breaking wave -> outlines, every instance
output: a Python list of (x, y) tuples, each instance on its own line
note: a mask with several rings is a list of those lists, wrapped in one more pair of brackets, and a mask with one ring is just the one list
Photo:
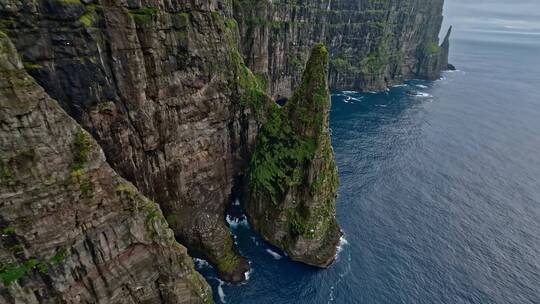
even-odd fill
[(198, 258), (194, 258), (193, 260), (196, 267), (200, 269), (203, 268), (211, 267), (209, 263), (206, 260)]
[(266, 252), (270, 254), (274, 259), (279, 260), (283, 257), (282, 256), (274, 251), (273, 251), (270, 249), (266, 249)]
[(227, 223), (228, 223), (231, 228), (236, 228), (240, 226), (248, 227), (249, 225), (249, 224), (246, 217), (241, 218), (236, 218), (229, 215), (227, 215), (226, 218)]
[(227, 303), (226, 300), (226, 296), (223, 289), (223, 285), (225, 284), (222, 280), (218, 279), (217, 279), (219, 282), (218, 289), (218, 293), (221, 303)]

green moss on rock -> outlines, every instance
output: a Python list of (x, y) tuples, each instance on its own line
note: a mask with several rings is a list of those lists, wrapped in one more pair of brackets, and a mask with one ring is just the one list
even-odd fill
[(265, 92), (267, 83), (262, 76), (257, 77), (244, 63), (241, 55), (236, 49), (230, 52), (230, 61), (232, 65), (233, 72), (235, 83), (239, 91), (241, 106), (250, 107), (256, 116), (260, 118), (265, 115), (268, 105), (271, 104), (269, 98)]
[(52, 258), (45, 259), (31, 258), (20, 262), (0, 263), (0, 280), (5, 286), (9, 286), (14, 283), (21, 279), (31, 272), (35, 270), (45, 274), (49, 271), (49, 268), (54, 266), (60, 263), (64, 260), (66, 251), (65, 249), (59, 249)]
[(250, 187), (253, 191), (263, 194), (276, 203), (283, 197), (288, 188), (296, 186), (302, 183), (301, 168), (312, 160), (317, 149), (318, 137), (323, 126), (324, 113), (323, 109), (329, 98), (329, 94), (326, 84), (326, 71), (328, 54), (325, 47), (321, 45), (316, 45), (303, 76), (302, 83), (288, 103), (282, 108), (274, 107), (267, 122), (260, 132), (256, 149), (251, 159), (249, 179)]
[(144, 8), (130, 10), (129, 14), (131, 15), (137, 24), (141, 24), (146, 25), (151, 23), (157, 15), (159, 11), (159, 9), (154, 7), (142, 7)]
[(88, 162), (89, 158), (89, 153), (91, 152), (92, 144), (92, 139), (90, 135), (85, 131), (81, 128), (79, 128), (74, 135), (73, 144), (73, 156), (72, 171), (77, 171), (83, 169), (84, 165)]
[(282, 107), (275, 106), (259, 133), (256, 146), (250, 162), (248, 174), (248, 196), (247, 210), (254, 227), (258, 231), (270, 242), (286, 251), (292, 259), (318, 266), (325, 266), (332, 260), (339, 237), (339, 230), (335, 217), (335, 200), (338, 183), (337, 172), (330, 140), (328, 121), (330, 102), (329, 90), (327, 84), (328, 52), (322, 44), (318, 44), (313, 49), (303, 74), (302, 81), (290, 100)]

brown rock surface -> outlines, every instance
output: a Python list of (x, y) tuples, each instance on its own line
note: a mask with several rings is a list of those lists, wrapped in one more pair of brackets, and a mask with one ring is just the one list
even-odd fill
[(159, 206), (139, 193), (133, 185), (117, 175), (106, 162), (103, 152), (93, 138), (65, 113), (25, 71), (15, 49), (5, 34), (0, 33), (0, 303), (212, 303), (211, 290), (199, 273), (195, 271), (193, 263), (185, 248), (177, 243), (162, 214)]
[(122, 176), (134, 184), (142, 193), (160, 204), (176, 236), (194, 255), (202, 257), (218, 267), (223, 278), (234, 281), (242, 281), (249, 266), (235, 251), (230, 233), (224, 221), (225, 213), (236, 178), (240, 175), (258, 126), (257, 112), (263, 112), (265, 100), (259, 93), (252, 74), (246, 69), (236, 48), (236, 23), (229, 17), (231, 8), (220, 1), (208, 0), (186, 1), (163, 1), (159, 0), (137, 1), (104, 0), (83, 2), (48, 0), (33, 2), (7, 0), (0, 2), (1, 26), (13, 40), (22, 56), (28, 71), (63, 108), (94, 136), (103, 149), (111, 166)]

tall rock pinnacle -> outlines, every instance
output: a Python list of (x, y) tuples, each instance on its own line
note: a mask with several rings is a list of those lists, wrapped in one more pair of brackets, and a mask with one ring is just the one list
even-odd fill
[(330, 140), (329, 123), (330, 97), (327, 81), (328, 53), (324, 45), (318, 44), (313, 47), (300, 84), (284, 107), (275, 109), (261, 131), (251, 160), (248, 178), (246, 209), (254, 228), (268, 241), (282, 249), (294, 260), (318, 267), (327, 267), (334, 259), (341, 232), (336, 220), (335, 211), (336, 194), (339, 181), (333, 151)]

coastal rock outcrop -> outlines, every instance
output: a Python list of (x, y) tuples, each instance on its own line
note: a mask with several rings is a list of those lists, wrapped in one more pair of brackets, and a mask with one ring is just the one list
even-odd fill
[(0, 303), (212, 303), (212, 292), (203, 277), (196, 271), (186, 248), (177, 243), (158, 205), (144, 196), (130, 183), (117, 175), (106, 162), (103, 152), (93, 137), (65, 113), (26, 72), (13, 46), (6, 35), (0, 31)]
[(327, 83), (328, 53), (323, 44), (316, 44), (312, 51), (299, 86), (294, 92), (292, 98), (281, 108), (276, 106), (266, 123), (260, 131), (248, 173), (246, 208), (252, 226), (269, 242), (285, 251), (291, 259), (315, 266), (326, 267), (334, 260), (341, 233), (336, 220), (335, 204), (339, 180), (330, 139), (329, 121), (330, 97)]
[(249, 67), (262, 78), (269, 80), (268, 92), (275, 98), (290, 97), (293, 90), (299, 83), (303, 67), (312, 46), (322, 40), (329, 49), (330, 57), (329, 83), (332, 90), (352, 90), (377, 91), (412, 78), (434, 79), (447, 67), (433, 63), (435, 52), (448, 60), (439, 43), (438, 37), (441, 27), (444, 0), (308, 0), (235, 0), (234, 15), (240, 27), (242, 52)]
[(428, 45), (424, 47), (418, 55), (419, 61), (418, 69), (417, 74), (422, 75), (425, 79), (432, 80), (437, 80), (440, 76), (440, 71), (447, 70), (455, 70), (455, 67), (448, 62), (450, 43), (449, 43), (452, 27), (450, 27), (447, 32), (443, 40), (443, 43), (439, 46), (435, 44)]

